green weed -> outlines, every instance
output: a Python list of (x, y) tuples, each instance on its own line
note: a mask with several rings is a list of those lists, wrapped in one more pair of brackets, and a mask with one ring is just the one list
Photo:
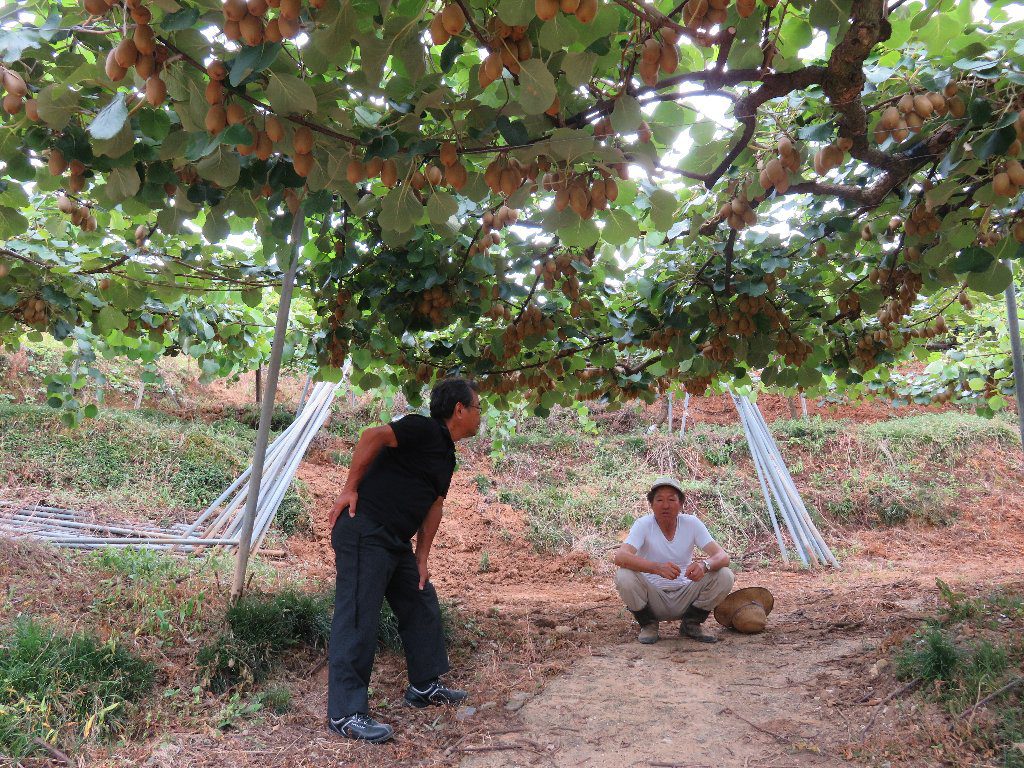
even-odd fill
[(895, 659), (897, 674), (904, 679), (920, 679), (923, 683), (921, 690), (940, 704), (951, 716), (958, 718), (982, 700), (995, 695), (984, 704), (990, 716), (974, 722), (972, 730), (984, 749), (1003, 753), (1004, 765), (1020, 768), (1024, 763), (1015, 745), (1024, 739), (1024, 691), (1019, 687), (1003, 690), (1006, 685), (1019, 677), (1024, 660), (1024, 645), (1019, 638), (1024, 612), (1022, 595), (1000, 589), (988, 595), (970, 597), (937, 580), (943, 604), (935, 618), (928, 621), (898, 652)]
[(286, 651), (298, 647), (324, 648), (329, 637), (333, 599), (331, 595), (302, 593), (294, 590), (286, 590), (274, 595), (249, 594), (240, 600), (228, 610), (226, 617), (229, 630), (197, 653), (197, 663), (202, 671), (202, 683), (215, 691), (251, 685), (262, 681)]
[(104, 739), (124, 732), (131, 708), (152, 688), (156, 668), (149, 662), (139, 658), (112, 640), (104, 643), (85, 633), (65, 634), (32, 619), (19, 619), (3, 635), (0, 645), (0, 752), (16, 758), (38, 750), (35, 738), (68, 750), (87, 738)]

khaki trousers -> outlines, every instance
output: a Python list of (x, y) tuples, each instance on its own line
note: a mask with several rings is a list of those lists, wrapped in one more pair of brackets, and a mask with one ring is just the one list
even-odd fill
[(636, 611), (648, 606), (657, 620), (679, 620), (690, 606), (711, 612), (731, 592), (734, 582), (734, 575), (728, 567), (706, 573), (702, 579), (682, 587), (663, 590), (651, 584), (642, 573), (623, 568), (616, 569), (615, 582), (618, 593), (629, 610)]

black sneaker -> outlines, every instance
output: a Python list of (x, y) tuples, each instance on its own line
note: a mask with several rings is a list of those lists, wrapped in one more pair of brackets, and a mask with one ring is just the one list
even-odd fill
[(405, 692), (404, 699), (407, 704), (418, 708), (422, 708), (432, 705), (457, 704), (468, 698), (468, 693), (464, 691), (448, 688), (442, 685), (436, 679), (422, 690), (410, 685)]
[(365, 741), (376, 744), (388, 741), (393, 737), (393, 728), (389, 725), (378, 722), (364, 713), (356, 713), (340, 719), (329, 718), (328, 724), (329, 730), (347, 738)]

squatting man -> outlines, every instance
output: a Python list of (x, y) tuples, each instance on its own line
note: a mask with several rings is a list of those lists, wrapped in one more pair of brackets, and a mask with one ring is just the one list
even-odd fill
[[(639, 624), (638, 642), (648, 644), (658, 642), (660, 621), (680, 620), (679, 635), (701, 642), (715, 643), (716, 636), (703, 633), (702, 624), (714, 609), (730, 594), (734, 581), (728, 554), (714, 541), (704, 524), (695, 516), (681, 512), (685, 497), (683, 489), (673, 477), (659, 477), (654, 482), (646, 496), (653, 514), (642, 516), (634, 522), (628, 535), (612, 557), (616, 567), (615, 584), (620, 596)], [(708, 557), (702, 560), (693, 560), (695, 547), (699, 547)]]
[[(336, 595), (329, 649), (328, 710), (329, 729), (344, 737), (376, 743), (386, 742), (394, 736), (392, 726), (374, 720), (368, 713), (368, 687), (375, 655), (382, 602), (386, 597), (396, 617), (407, 663), (409, 683), (403, 700), (413, 707), (460, 703), (468, 694), (445, 686), (438, 679), (450, 669), (437, 594), (429, 580), (428, 559), (456, 464), (455, 442), (476, 434), (481, 422), (481, 407), (476, 385), (463, 379), (445, 379), (432, 388), (429, 417), (411, 413), (390, 424), (363, 430), (354, 450), (345, 486), (333, 507), (329, 521), (336, 562)], [(410, 540), (416, 536), (415, 552)]]

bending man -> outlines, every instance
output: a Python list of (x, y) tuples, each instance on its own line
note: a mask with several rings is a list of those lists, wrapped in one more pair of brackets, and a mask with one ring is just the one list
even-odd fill
[[(455, 467), (455, 442), (477, 433), (481, 421), (480, 406), (475, 384), (462, 379), (448, 379), (436, 384), (430, 396), (430, 417), (412, 413), (391, 424), (364, 430), (354, 450), (346, 484), (331, 512), (330, 525), (337, 572), (335, 604), (329, 650), (328, 714), (330, 730), (346, 737), (380, 744), (393, 736), (392, 726), (375, 721), (368, 713), (368, 689), (377, 643), (382, 600), (386, 597), (396, 617), (406, 657), (410, 684), (405, 693), (405, 703), (416, 707), (458, 703), (468, 695), (440, 684), (438, 677), (450, 670), (437, 595), (429, 579), (428, 556), (442, 516), (442, 507)], [(416, 537), (415, 553), (410, 543)]]
[[(681, 513), (684, 493), (679, 483), (669, 476), (656, 479), (646, 496), (653, 512), (635, 521), (626, 539), (612, 557), (617, 567), (615, 582), (619, 594), (640, 625), (638, 641), (649, 645), (658, 641), (660, 620), (681, 620), (679, 635), (702, 642), (713, 643), (718, 638), (704, 633), (701, 626), (715, 608), (731, 591), (734, 582), (727, 553), (713, 540), (704, 524), (694, 515)], [(698, 547), (709, 556), (703, 560), (694, 560), (694, 547)]]

